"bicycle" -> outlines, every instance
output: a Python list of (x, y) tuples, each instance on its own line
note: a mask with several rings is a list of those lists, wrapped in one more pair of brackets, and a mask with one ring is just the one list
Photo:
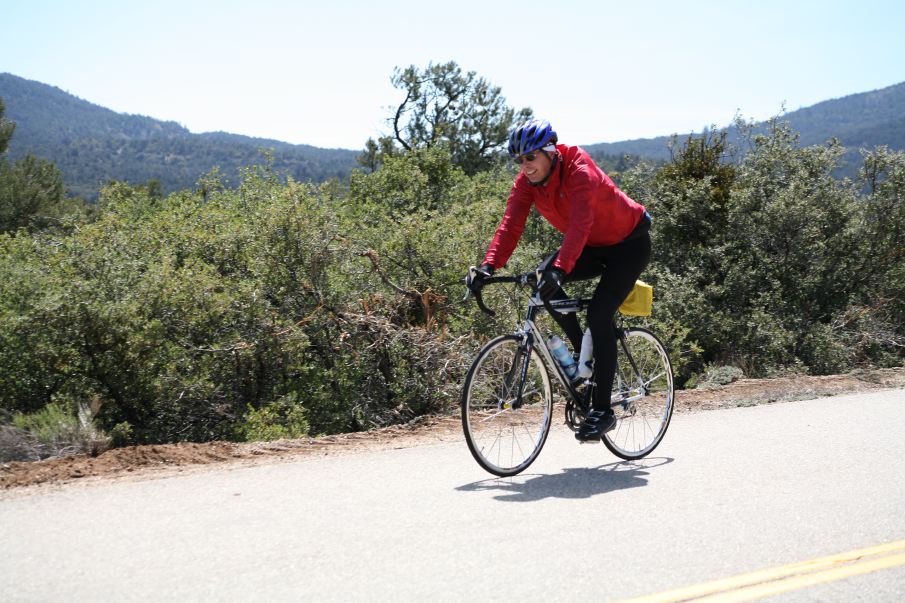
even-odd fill
[[(461, 415), (465, 438), (472, 456), (482, 468), (495, 475), (505, 477), (518, 474), (534, 462), (546, 442), (553, 416), (551, 373), (565, 390), (565, 423), (575, 432), (587, 414), (596, 384), (590, 379), (571, 380), (546, 345), (546, 336), (535, 320), (543, 311), (568, 313), (586, 310), (591, 300), (578, 298), (543, 302), (537, 292), (538, 273), (530, 272), (525, 274), (487, 277), (483, 284), (511, 283), (530, 289), (525, 319), (515, 332), (492, 339), (481, 348), (466, 376), (461, 401)], [(604, 436), (603, 443), (615, 455), (626, 460), (640, 459), (651, 453), (663, 439), (674, 409), (673, 373), (668, 355), (662, 343), (651, 331), (638, 327), (621, 327), (615, 317), (613, 326), (617, 337), (617, 369), (610, 402), (618, 421), (616, 427)], [(478, 292), (473, 296), (482, 312), (493, 315)]]

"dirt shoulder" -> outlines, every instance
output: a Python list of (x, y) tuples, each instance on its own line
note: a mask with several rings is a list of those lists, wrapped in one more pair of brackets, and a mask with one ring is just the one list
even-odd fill
[[(368, 432), (270, 442), (248, 443), (219, 442), (140, 446), (113, 449), (94, 457), (82, 455), (48, 459), (36, 462), (13, 462), (0, 465), (0, 493), (79, 482), (137, 477), (146, 478), (202, 469), (211, 465), (252, 464), (305, 457), (345, 454), (363, 451), (397, 449), (462, 439), (459, 415), (423, 417), (405, 426), (397, 426)], [(676, 412), (690, 412), (795, 400), (811, 399), (848, 393), (905, 387), (905, 368), (855, 372), (845, 375), (811, 377), (802, 376), (760, 380), (741, 380), (723, 386), (677, 392)]]

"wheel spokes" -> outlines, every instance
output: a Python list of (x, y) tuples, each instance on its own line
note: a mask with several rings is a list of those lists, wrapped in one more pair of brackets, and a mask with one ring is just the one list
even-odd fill
[[(529, 352), (517, 337), (504, 337), (492, 342), (480, 353), (466, 381), (466, 390), (463, 394), (463, 425), (469, 446), (475, 459), (486, 469), (498, 475), (512, 475), (522, 470), (535, 459), (545, 440), (551, 422), (552, 396), (546, 370), (536, 353)], [(476, 404), (474, 400), (485, 400)]]

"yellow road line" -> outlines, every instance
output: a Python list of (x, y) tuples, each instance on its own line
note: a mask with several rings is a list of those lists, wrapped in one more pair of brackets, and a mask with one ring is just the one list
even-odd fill
[(823, 583), (830, 582), (854, 576), (891, 568), (896, 566), (905, 565), (905, 553), (902, 553), (817, 572), (810, 574), (792, 576), (782, 580), (753, 586), (739, 590), (716, 594), (704, 598), (694, 599), (696, 603), (702, 602), (713, 603), (738, 603), (756, 600), (766, 597)]
[(624, 601), (623, 603), (676, 603), (686, 601), (703, 601), (714, 602), (747, 601), (816, 584), (881, 570), (905, 564), (905, 539), (885, 544), (753, 572), (732, 577), (680, 588)]

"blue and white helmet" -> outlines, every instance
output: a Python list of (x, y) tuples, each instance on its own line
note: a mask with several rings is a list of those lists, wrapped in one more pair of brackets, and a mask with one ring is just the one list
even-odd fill
[(552, 128), (551, 124), (546, 120), (532, 118), (515, 129), (511, 134), (508, 147), (509, 155), (513, 158), (542, 148), (557, 142), (557, 134)]

